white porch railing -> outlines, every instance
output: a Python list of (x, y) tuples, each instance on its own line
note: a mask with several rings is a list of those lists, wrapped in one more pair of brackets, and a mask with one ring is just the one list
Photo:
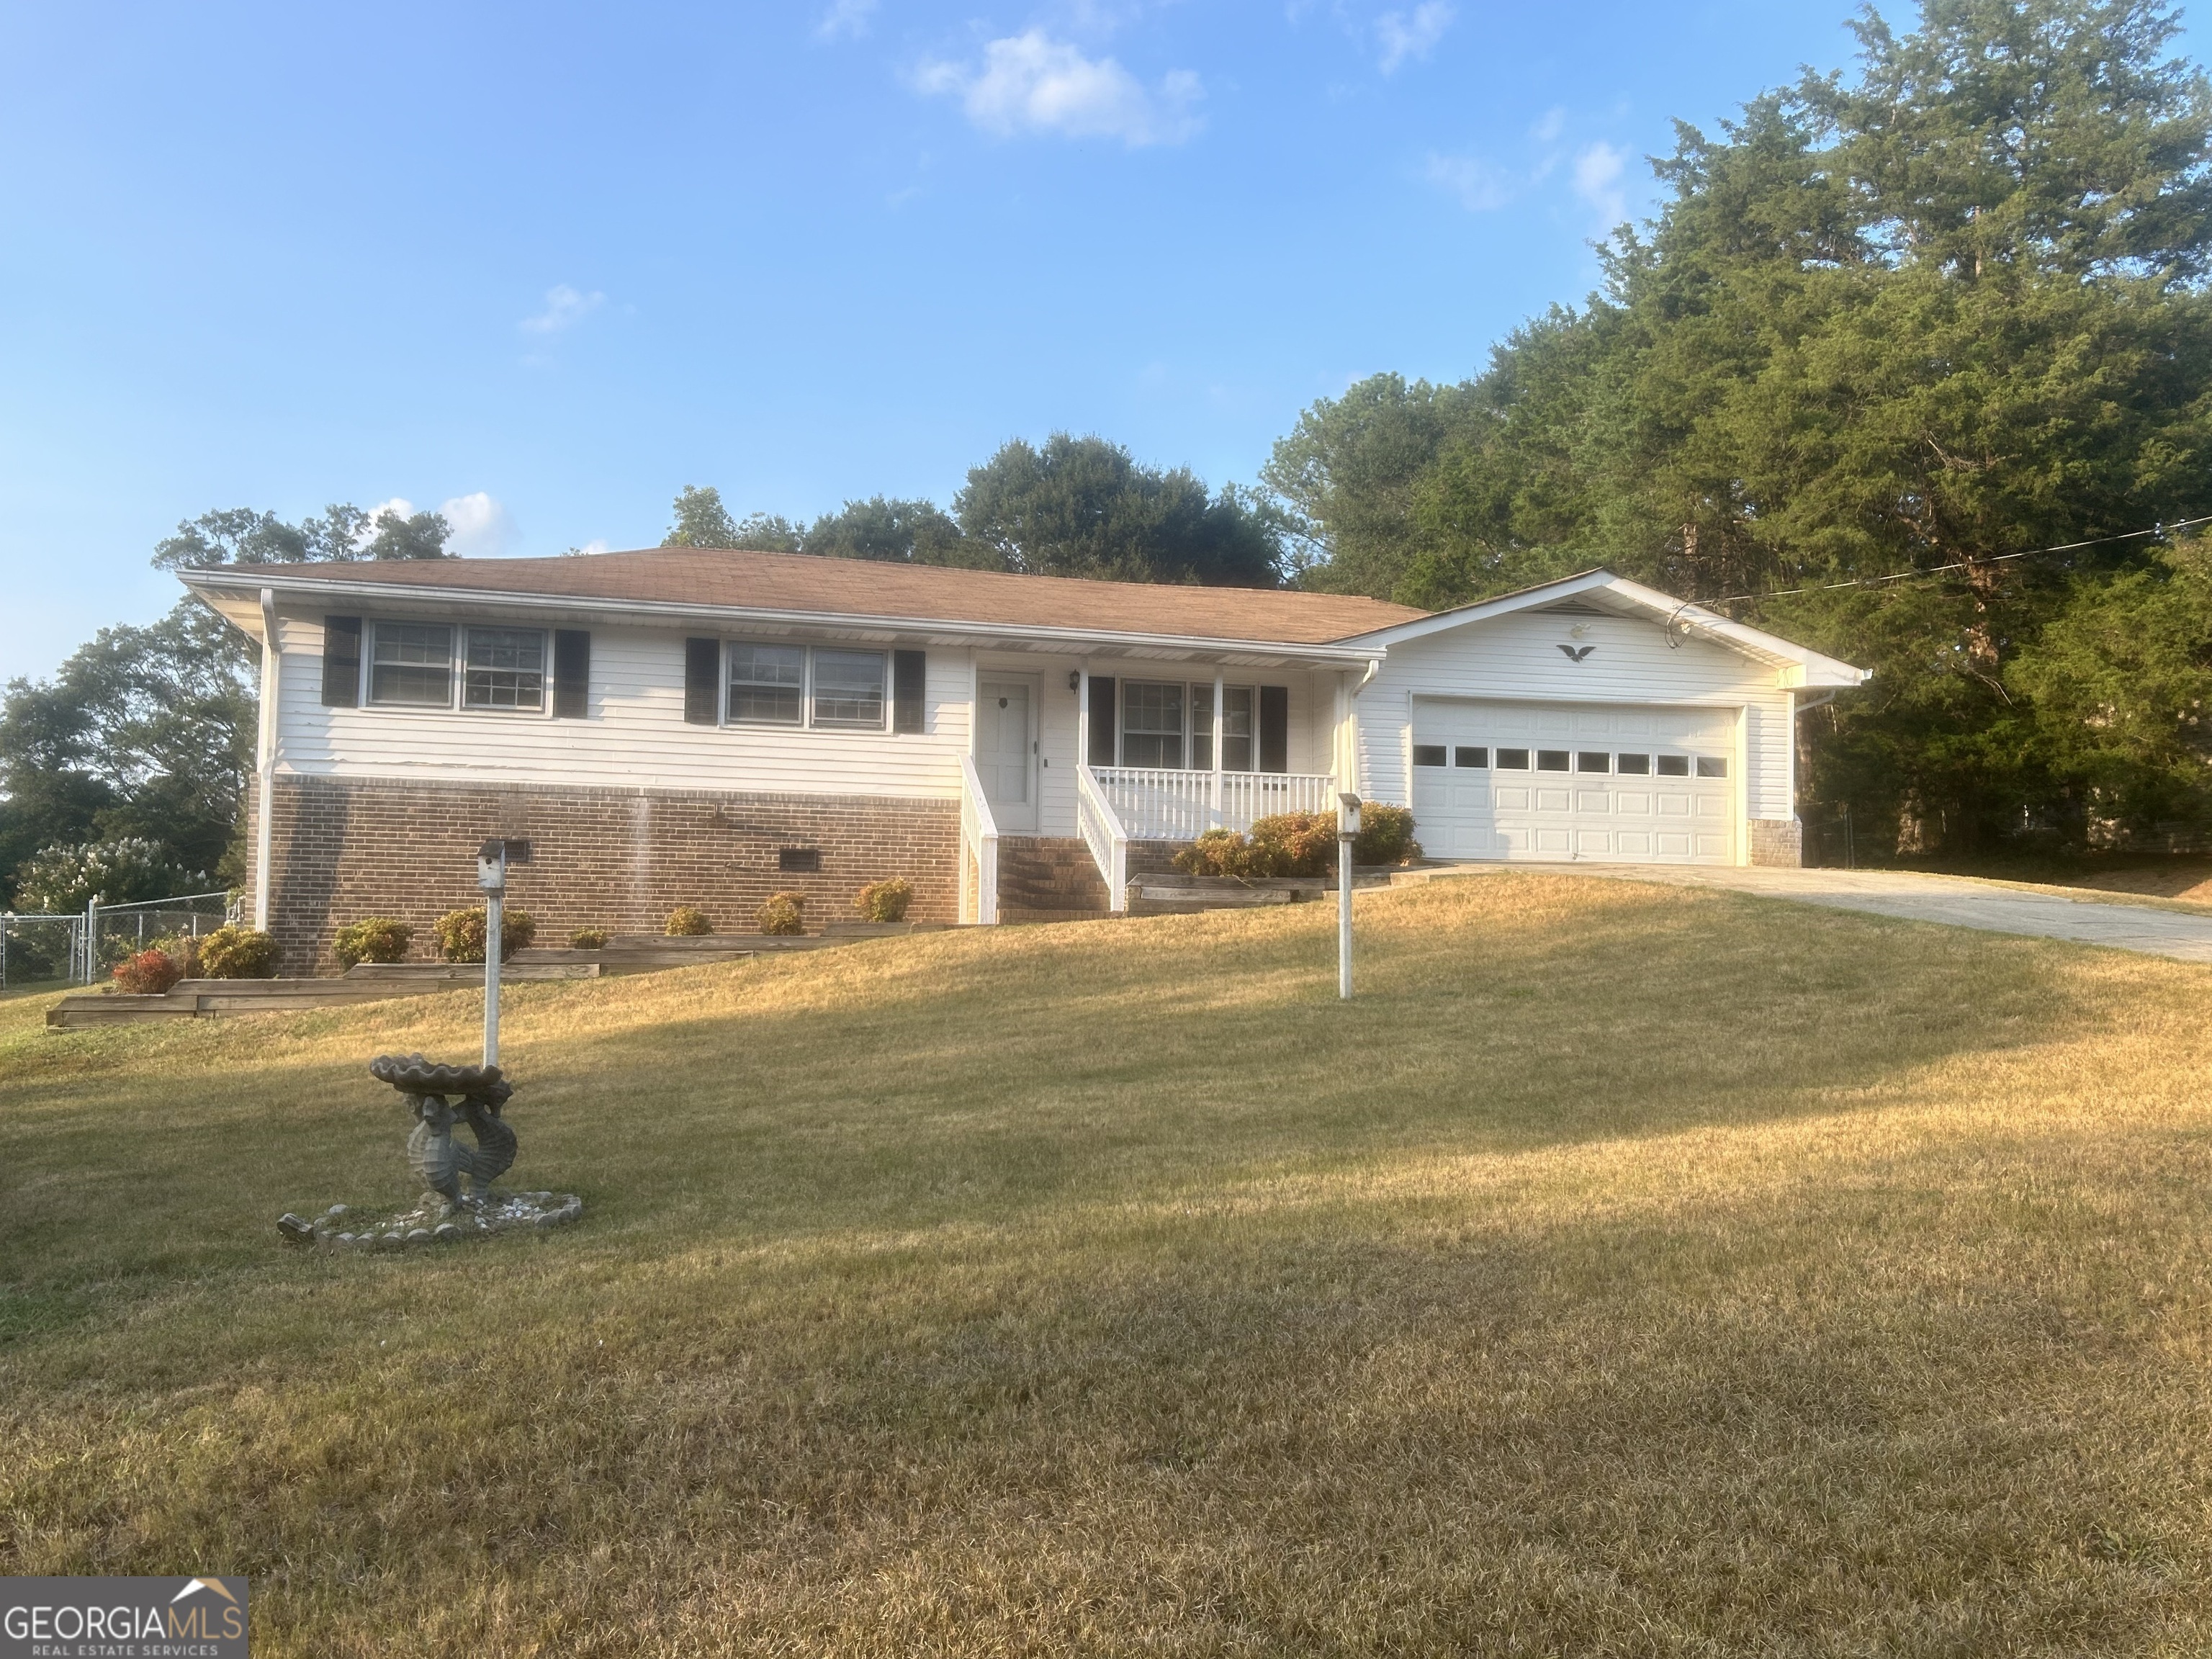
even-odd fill
[(998, 830), (972, 757), (964, 754), (960, 757), (962, 777), (961, 814), (963, 887), (973, 884), (973, 892), (962, 894), (962, 917), (987, 926), (998, 921)]
[[(1104, 800), (1115, 811), (1131, 839), (1188, 841), (1214, 827), (1247, 831), (1255, 819), (1282, 812), (1334, 811), (1337, 785), (1331, 775), (1279, 773), (1224, 772), (1121, 767), (1089, 769)], [(1217, 776), (1221, 786), (1218, 802), (1214, 793)]]
[(1109, 909), (1119, 914), (1127, 908), (1128, 833), (1091, 767), (1080, 763), (1077, 769), (1077, 815), (1079, 832), (1109, 889)]

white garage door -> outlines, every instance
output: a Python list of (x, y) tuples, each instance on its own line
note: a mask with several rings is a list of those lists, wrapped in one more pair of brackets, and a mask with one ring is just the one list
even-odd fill
[(1571, 860), (1730, 864), (1735, 860), (1737, 780), (1735, 711), (1660, 706), (1616, 706), (1420, 699), (1414, 702), (1413, 796), (1416, 836), (1430, 856), (1534, 860)]

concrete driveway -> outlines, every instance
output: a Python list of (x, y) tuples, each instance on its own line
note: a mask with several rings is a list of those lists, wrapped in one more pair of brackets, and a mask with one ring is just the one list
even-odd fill
[(1966, 878), (1910, 872), (1573, 863), (1466, 864), (1399, 873), (1393, 884), (1517, 870), (1724, 889), (1838, 908), (2002, 933), (2053, 938), (2212, 965), (2212, 908), (2198, 915), (2139, 902), (2115, 902), (2111, 896), (2086, 890), (2022, 887)]

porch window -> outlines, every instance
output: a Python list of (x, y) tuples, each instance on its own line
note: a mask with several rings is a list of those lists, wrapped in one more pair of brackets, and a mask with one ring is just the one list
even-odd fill
[(463, 707), (469, 708), (541, 711), (544, 705), (544, 635), (540, 630), (471, 627), (466, 631), (466, 653), (463, 684)]
[(731, 673), (728, 718), (733, 722), (797, 726), (802, 723), (805, 653), (804, 647), (738, 643), (730, 648)]
[(375, 623), (369, 689), (372, 702), (404, 706), (450, 708), (452, 703), (452, 629), (449, 625), (380, 623)]
[(1180, 769), (1183, 765), (1184, 747), (1183, 732), (1184, 688), (1183, 684), (1127, 681), (1123, 689), (1122, 763), (1125, 766)]
[[(1223, 687), (1223, 770), (1245, 772), (1252, 771), (1256, 692), (1254, 687), (1231, 685)], [(1192, 765), (1194, 770), (1212, 770), (1212, 685), (1195, 683), (1190, 686)]]
[(885, 659), (883, 653), (819, 649), (814, 652), (812, 725), (818, 728), (882, 730), (884, 723), (885, 696)]

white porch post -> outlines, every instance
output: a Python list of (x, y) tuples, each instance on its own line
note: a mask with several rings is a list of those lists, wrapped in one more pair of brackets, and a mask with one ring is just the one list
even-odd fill
[(1215, 830), (1223, 827), (1224, 786), (1224, 673), (1218, 666), (1212, 686), (1212, 752), (1211, 823)]
[(259, 599), (264, 629), (257, 762), (256, 866), (254, 892), (254, 927), (257, 931), (268, 930), (271, 891), (272, 823), (273, 815), (272, 788), (278, 727), (278, 706), (281, 681), (281, 660), (273, 589), (261, 588)]
[(1079, 666), (1078, 753), (1077, 763), (1079, 767), (1089, 767), (1091, 752), (1090, 736), (1091, 675), (1089, 660), (1085, 659)]

